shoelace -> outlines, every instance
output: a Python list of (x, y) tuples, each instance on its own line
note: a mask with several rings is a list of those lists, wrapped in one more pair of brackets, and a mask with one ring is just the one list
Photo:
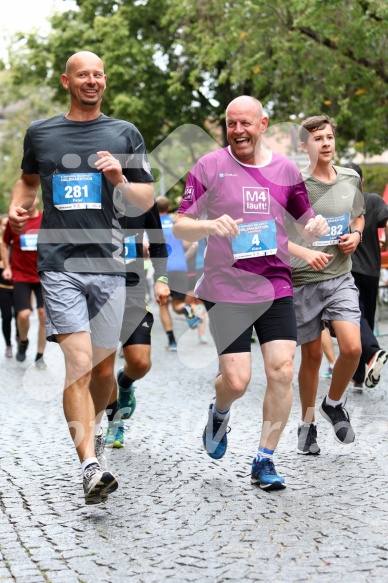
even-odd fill
[(313, 424), (312, 426), (310, 425), (307, 436), (306, 440), (306, 444), (308, 447), (314, 443), (316, 443), (317, 431), (315, 426)]
[(267, 458), (263, 458), (259, 463), (260, 464), (264, 474), (266, 475), (270, 475), (274, 474), (276, 475), (275, 467), (273, 461)]
[(345, 408), (347, 398), (343, 404), (336, 405), (338, 406), (336, 407), (335, 408), (335, 409), (339, 415), (341, 421), (351, 422), (350, 421), (350, 417), (346, 409)]
[[(213, 430), (214, 435), (217, 433), (224, 421), (224, 419), (219, 420), (219, 419), (213, 417)], [(225, 433), (227, 434), (230, 433), (231, 429), (231, 427), (227, 426)], [(215, 432), (214, 430), (215, 428), (216, 430)]]
[(100, 469), (99, 465), (95, 463), (91, 463), (93, 464), (88, 465), (84, 472), (84, 477), (88, 482), (91, 478), (96, 472), (97, 471)]

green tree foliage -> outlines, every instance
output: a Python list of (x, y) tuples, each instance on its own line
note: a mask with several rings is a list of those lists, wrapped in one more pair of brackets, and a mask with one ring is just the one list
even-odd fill
[(306, 116), (324, 113), (334, 117), (338, 124), (337, 153), (345, 153), (350, 146), (365, 154), (376, 154), (385, 151), (388, 108), (388, 73), (386, 61), (388, 38), (388, 6), (385, 0), (239, 0), (224, 2), (211, 0), (77, 0), (78, 8), (52, 18), (52, 33), (45, 39), (34, 32), (11, 52), (11, 67), (16, 87), (21, 87), (26, 81), (51, 90), (56, 100), (63, 105), (68, 99), (59, 82), (66, 59), (77, 50), (93, 50), (104, 60), (109, 85), (102, 106), (106, 114), (132, 121), (141, 129), (150, 152), (170, 133), (183, 124), (195, 124), (217, 138), (220, 144), (225, 143), (223, 116), (228, 101), (241, 94), (251, 94), (260, 99), (270, 115), (270, 123), (296, 121)]
[(24, 83), (16, 91), (13, 85), (10, 71), (3, 69), (0, 73), (0, 110), (2, 114), (0, 121), (0, 158), (1, 162), (0, 183), (0, 213), (6, 212), (8, 208), (11, 192), (14, 185), (21, 173), (20, 167), (22, 154), (23, 140), (26, 129), (31, 122), (37, 119), (42, 119), (58, 113), (58, 105), (53, 105), (50, 91), (44, 86), (37, 87)]

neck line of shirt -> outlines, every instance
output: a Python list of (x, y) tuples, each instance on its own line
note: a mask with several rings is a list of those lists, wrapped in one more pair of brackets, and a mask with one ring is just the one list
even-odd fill
[(237, 159), (233, 154), (229, 145), (228, 148), (228, 152), (230, 155), (236, 162), (242, 166), (250, 168), (255, 168), (257, 169), (262, 168), (267, 166), (271, 163), (273, 154), (271, 150), (268, 150), (269, 155), (269, 159), (266, 163), (259, 165), (254, 165), (246, 164)]

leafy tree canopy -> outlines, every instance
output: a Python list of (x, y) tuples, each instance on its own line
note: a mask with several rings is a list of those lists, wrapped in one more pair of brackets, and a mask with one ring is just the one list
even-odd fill
[(182, 124), (196, 124), (225, 144), (223, 117), (227, 103), (240, 94), (250, 94), (260, 99), (270, 116), (270, 123), (297, 121), (304, 117), (324, 113), (334, 117), (338, 125), (337, 150), (344, 154), (350, 146), (365, 154), (377, 154), (385, 150), (388, 106), (388, 72), (386, 59), (388, 39), (388, 5), (385, 0), (232, 0), (225, 2), (213, 0), (77, 0), (78, 10), (71, 10), (51, 18), (52, 32), (46, 39), (33, 33), (10, 49), (10, 60), (14, 86), (20, 90), (26, 82), (52, 91), (54, 99), (64, 106), (68, 98), (59, 82), (68, 56), (79, 50), (93, 50), (103, 59), (108, 77), (108, 86), (103, 105), (104, 113), (133, 121), (143, 133), (150, 152), (168, 135)]

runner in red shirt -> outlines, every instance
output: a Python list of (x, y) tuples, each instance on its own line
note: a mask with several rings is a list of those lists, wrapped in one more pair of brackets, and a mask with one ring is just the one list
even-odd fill
[[(16, 359), (22, 363), (26, 358), (26, 353), (29, 342), (28, 335), (30, 324), (30, 317), (32, 309), (31, 302), (32, 291), (36, 299), (39, 321), (37, 354), (35, 360), (36, 367), (41, 370), (46, 369), (43, 354), (46, 343), (45, 316), (43, 306), (43, 300), (40, 281), (37, 269), (37, 238), (42, 219), (43, 213), (37, 209), (40, 198), (36, 197), (34, 203), (28, 213), (29, 218), (22, 234), (17, 234), (12, 231), (8, 222), (3, 236), (2, 257), (4, 264), (3, 278), (13, 282), (14, 286), (13, 296), (19, 336), (19, 344)], [(9, 248), (12, 244), (11, 260), (9, 262)]]

